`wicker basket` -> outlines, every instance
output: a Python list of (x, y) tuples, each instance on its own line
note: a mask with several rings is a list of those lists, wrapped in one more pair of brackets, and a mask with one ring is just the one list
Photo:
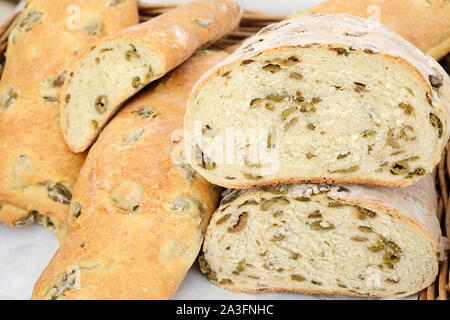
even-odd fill
[[(254, 34), (263, 27), (267, 25), (284, 19), (284, 16), (274, 15), (252, 10), (245, 10), (239, 29), (230, 34), (214, 45), (222, 48), (237, 44), (246, 38)], [(449, 196), (450, 178), (450, 155), (447, 151), (449, 147), (447, 143), (447, 147), (443, 154), (442, 159), (434, 173), (439, 200), (438, 211), (438, 217), (441, 224), (443, 235), (450, 235), (450, 211), (449, 204), (450, 200)], [(447, 259), (440, 266), (439, 274), (435, 282), (430, 286), (422, 291), (419, 296), (419, 300), (446, 300), (450, 298), (449, 269), (449, 264)], [(167, 3), (163, 4), (139, 4), (140, 21), (144, 22), (177, 6), (177, 3)], [(3, 68), (8, 35), (17, 21), (18, 12), (8, 20), (4, 25), (0, 27), (0, 76)], [(450, 55), (447, 55), (441, 62), (446, 71), (450, 73)], [(448, 257), (449, 252), (447, 250), (446, 257)]]

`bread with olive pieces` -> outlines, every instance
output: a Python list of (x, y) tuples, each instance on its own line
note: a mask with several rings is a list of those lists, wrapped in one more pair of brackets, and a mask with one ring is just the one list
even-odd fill
[(183, 157), (183, 119), (186, 101), (195, 82), (203, 72), (228, 56), (224, 52), (201, 51), (165, 78), (155, 87), (144, 91), (135, 98), (107, 125), (90, 151), (75, 188), (65, 239), (35, 286), (32, 299), (170, 299), (199, 253), (205, 230), (219, 199), (220, 189), (210, 184), (194, 171)]
[(185, 122), (189, 160), (196, 170), (212, 183), (229, 188), (245, 188), (260, 185), (312, 182), (371, 184), (385, 186), (408, 186), (432, 171), (439, 161), (449, 136), (448, 117), (450, 82), (449, 77), (437, 62), (385, 27), (375, 22), (348, 15), (311, 15), (270, 25), (248, 40), (225, 61), (206, 73), (196, 85), (189, 99)]
[(199, 48), (221, 38), (236, 27), (240, 21), (241, 11), (237, 4), (230, 0), (198, 0), (175, 8), (145, 23), (129, 28), (96, 43), (75, 65), (63, 90), (63, 100), (61, 104), (61, 124), (66, 142), (74, 152), (84, 151), (91, 145), (104, 126), (125, 101), (149, 83), (161, 77), (184, 61)]
[(228, 290), (251, 292), (290, 291), (307, 293), (386, 297), (398, 297), (411, 295), (431, 284), (437, 275), (439, 259), (443, 252), (443, 243), (439, 223), (436, 217), (437, 202), (433, 179), (429, 175), (414, 186), (403, 188), (389, 188), (352, 185), (288, 185), (278, 187), (228, 191), (220, 206), (214, 214), (206, 234), (200, 265), (211, 281)]
[(399, 34), (404, 38), (412, 43), (427, 54), (438, 60), (446, 55), (450, 50), (450, 2), (446, 0), (346, 0), (328, 0), (310, 9), (314, 13), (320, 13), (331, 14), (346, 13), (374, 20), (380, 22)]
[(133, 0), (103, 0), (99, 1), (81, 0), (31, 0), (17, 19), (17, 24), (12, 30), (8, 40), (7, 57), (0, 83), (0, 204), (0, 222), (10, 225), (23, 225), (36, 219), (50, 228), (56, 229), (64, 223), (68, 217), (70, 200), (76, 178), (85, 158), (85, 154), (74, 154), (66, 145), (60, 128), (59, 109), (59, 95), (72, 59), (77, 57), (93, 42), (99, 38), (138, 23), (137, 3)]

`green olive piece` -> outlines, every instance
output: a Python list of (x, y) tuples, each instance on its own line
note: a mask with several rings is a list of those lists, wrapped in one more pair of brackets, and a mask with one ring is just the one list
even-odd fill
[(275, 61), (281, 65), (290, 67), (296, 65), (299, 61), (298, 57), (292, 56), (286, 59), (276, 59)]
[(359, 170), (359, 166), (357, 165), (350, 167), (346, 169), (342, 169), (331, 171), (328, 172), (332, 173), (343, 173), (341, 174), (351, 173), (355, 172)]
[(216, 223), (216, 225), (220, 225), (227, 221), (232, 215), (231, 214), (227, 214), (225, 215), (219, 219)]
[(365, 130), (361, 133), (362, 137), (371, 137), (376, 135), (376, 131), (374, 130), (369, 129)]
[(302, 276), (297, 274), (292, 274), (291, 276), (291, 280), (300, 282), (305, 281), (305, 277)]
[(269, 209), (272, 205), (277, 204), (286, 205), (290, 203), (285, 197), (275, 197), (264, 201), (261, 205), (261, 210), (265, 211), (269, 210)]
[(143, 85), (140, 81), (140, 77), (134, 77), (132, 81), (132, 87), (136, 89), (138, 89), (143, 87)]
[(72, 208), (71, 213), (74, 218), (79, 218), (80, 214), (81, 216), (82, 208), (83, 208), (80, 202), (76, 200), (72, 201)]
[(299, 119), (298, 117), (292, 119), (285, 125), (284, 129), (287, 131), (288, 130), (296, 124), (298, 123)]
[(140, 55), (136, 52), (135, 48), (134, 50), (130, 50), (126, 51), (125, 56), (127, 61), (129, 61), (133, 58), (139, 59), (140, 57)]
[(248, 214), (245, 211), (244, 213), (240, 214), (238, 218), (238, 222), (233, 226), (234, 227), (228, 228), (228, 232), (233, 233), (239, 232), (240, 231), (244, 228), (247, 223)]
[(414, 140), (415, 138), (414, 134), (414, 130), (411, 126), (407, 125), (406, 125), (402, 127), (400, 134), (402, 139), (403, 139), (406, 141)]
[(117, 6), (124, 3), (126, 0), (111, 0), (111, 4), (109, 4), (113, 7)]
[(393, 148), (398, 149), (400, 148), (400, 144), (398, 143), (397, 138), (393, 129), (389, 129), (388, 133), (388, 137), (387, 141), (389, 145)]
[(434, 114), (430, 113), (430, 122), (433, 127), (438, 129), (439, 137), (440, 138), (442, 137), (443, 131), (442, 121)]
[(199, 19), (201, 18), (196, 18), (195, 21), (198, 26), (202, 28), (207, 29), (209, 25), (209, 22), (207, 20)]
[(368, 233), (372, 233), (373, 231), (374, 230), (370, 227), (366, 226), (359, 226), (358, 228), (361, 232)]
[(303, 78), (303, 76), (299, 73), (295, 72), (291, 72), (289, 76), (290, 79), (298, 80), (302, 80)]
[(400, 103), (398, 104), (400, 105), (398, 105), (400, 109), (404, 110), (404, 112), (406, 115), (410, 115), (414, 114), (414, 109), (410, 104), (402, 103), (404, 102)]
[(98, 113), (103, 114), (105, 111), (106, 113), (107, 107), (108, 99), (106, 95), (101, 95), (96, 98), (95, 105), (95, 109), (96, 109)]
[(319, 210), (315, 210), (314, 212), (308, 215), (308, 218), (312, 219), (321, 218), (322, 218), (322, 215)]
[(256, 205), (259, 203), (255, 200), (249, 199), (251, 200), (247, 200), (239, 205), (238, 206), (237, 208), (239, 209), (239, 208), (249, 205)]
[(264, 70), (269, 72), (271, 73), (275, 73), (280, 71), (281, 69), (282, 68), (278, 65), (274, 64), (269, 64), (263, 67)]
[(400, 260), (400, 255), (396, 253), (388, 251), (383, 255), (383, 262), (389, 264), (394, 264), (399, 262)]
[(368, 238), (359, 236), (353, 236), (355, 237), (351, 237), (350, 239), (357, 242), (363, 242), (368, 241)]
[(256, 107), (257, 107), (261, 106), (263, 99), (260, 98), (256, 98), (252, 100), (250, 104), (250, 106), (251, 108)]
[(319, 221), (315, 221), (308, 225), (314, 230), (325, 231), (327, 231), (335, 229), (335, 226), (329, 222), (328, 225), (323, 226), (322, 224), (322, 220), (317, 220)]
[(256, 175), (244, 172), (242, 172), (242, 174), (246, 179), (253, 180), (258, 180), (264, 178), (260, 175)]
[(236, 271), (240, 272), (238, 273), (245, 271), (245, 260), (241, 260), (238, 265), (236, 269)]
[(395, 175), (399, 175), (406, 174), (409, 172), (409, 166), (407, 162), (407, 161), (404, 160), (394, 163), (390, 170), (391, 173)]
[(316, 112), (316, 108), (313, 103), (309, 102), (307, 102), (301, 101), (303, 102), (299, 102), (300, 108), (300, 112), (304, 113), (311, 112)]
[(47, 190), (48, 194), (48, 197), (54, 201), (59, 202), (65, 204), (70, 204), (72, 198), (72, 194), (70, 190), (67, 187), (60, 183), (56, 183), (48, 182), (46, 185)]
[(289, 116), (290, 115), (299, 109), (296, 108), (298, 107), (290, 107), (282, 111), (281, 115), (281, 119), (283, 122), (286, 121)]
[(286, 97), (286, 96), (274, 94), (273, 94), (266, 96), (266, 99), (271, 100), (271, 101), (279, 103), (283, 101)]
[(378, 241), (373, 245), (369, 247), (369, 251), (373, 252), (374, 253), (380, 252), (380, 251), (384, 250), (385, 246), (384, 242), (380, 240), (376, 240)]
[(159, 116), (161, 114), (155, 110), (157, 109), (155, 109), (151, 107), (143, 107), (131, 112), (145, 118), (155, 118)]
[(357, 207), (357, 208), (359, 212), (359, 219), (362, 220), (366, 219), (367, 217), (374, 218), (378, 215), (374, 212), (367, 209), (361, 207)]
[(348, 56), (349, 54), (348, 50), (344, 48), (340, 47), (335, 47), (330, 49), (334, 51), (338, 54), (336, 55), (343, 55)]

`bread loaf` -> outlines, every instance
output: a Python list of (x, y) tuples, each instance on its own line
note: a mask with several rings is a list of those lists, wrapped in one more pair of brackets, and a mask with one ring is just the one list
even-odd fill
[(226, 60), (205, 74), (196, 85), (189, 99), (185, 122), (189, 160), (197, 171), (212, 183), (229, 188), (246, 188), (258, 185), (271, 185), (287, 183), (314, 182), (371, 184), (386, 186), (408, 186), (432, 171), (439, 161), (449, 136), (448, 127), (448, 114), (450, 91), (450, 79), (438, 63), (380, 24), (353, 16), (343, 15), (313, 15), (269, 25), (247, 41)]
[(328, 0), (309, 10), (314, 13), (336, 14), (341, 13), (348, 13), (365, 18), (369, 18), (380, 22), (399, 34), (404, 38), (412, 43), (427, 54), (438, 60), (446, 55), (450, 50), (450, 2), (447, 0)]
[(7, 58), (0, 84), (0, 198), (0, 221), (9, 225), (22, 225), (33, 220), (34, 216), (40, 222), (53, 229), (63, 224), (68, 217), (70, 200), (76, 178), (85, 158), (84, 154), (75, 154), (69, 150), (64, 141), (60, 126), (59, 113), (59, 93), (67, 74), (68, 66), (72, 58), (76, 57), (93, 42), (100, 37), (113, 33), (138, 22), (137, 4), (134, 0), (115, 1), (107, 0), (96, 1), (84, 0), (31, 0), (19, 17), (17, 25), (12, 31), (8, 40)]
[(388, 188), (351, 185), (294, 185), (246, 190), (230, 190), (223, 199), (221, 205), (214, 214), (206, 235), (200, 264), (204, 272), (208, 273), (210, 280), (222, 287), (234, 291), (257, 292), (278, 291), (384, 297), (405, 296), (415, 293), (431, 284), (437, 275), (439, 255), (443, 252), (443, 243), (436, 213), (437, 201), (432, 178), (428, 176), (415, 185), (407, 188)]
[(61, 104), (61, 124), (66, 142), (73, 151), (78, 152), (86, 150), (93, 142), (103, 127), (119, 108), (123, 102), (149, 83), (161, 77), (185, 60), (200, 47), (219, 39), (236, 27), (240, 21), (241, 9), (231, 0), (198, 0), (178, 7), (147, 22), (124, 30), (93, 45), (90, 51), (82, 57), (74, 67), (63, 90), (64, 99)]
[(169, 299), (175, 291), (198, 254), (209, 219), (218, 202), (220, 190), (208, 183), (189, 166), (183, 157), (182, 148), (182, 125), (186, 102), (192, 87), (202, 73), (225, 58), (226, 54), (222, 52), (200, 51), (201, 52), (165, 78), (155, 87), (145, 91), (131, 101), (107, 126), (91, 149), (76, 185), (65, 239), (36, 285), (33, 294), (33, 299)]

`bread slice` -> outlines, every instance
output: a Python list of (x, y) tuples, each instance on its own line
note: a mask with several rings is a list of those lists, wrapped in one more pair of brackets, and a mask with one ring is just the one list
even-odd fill
[(312, 293), (384, 297), (405, 296), (410, 295), (426, 287), (434, 281), (438, 271), (438, 259), (444, 247), (436, 214), (437, 201), (432, 178), (428, 176), (412, 187), (391, 189), (353, 185), (291, 185), (272, 188), (262, 188), (247, 190), (232, 190), (227, 193), (218, 209), (214, 214), (206, 235), (200, 265), (211, 281), (228, 290), (251, 292), (288, 291)]
[(85, 151), (93, 142), (103, 127), (125, 101), (149, 83), (161, 77), (185, 60), (200, 47), (219, 39), (236, 27), (240, 21), (241, 11), (236, 3), (231, 0), (198, 0), (178, 7), (147, 22), (124, 30), (95, 44), (78, 62), (72, 70), (63, 92), (64, 99), (61, 104), (61, 124), (66, 142), (73, 152)]
[(33, 292), (33, 299), (63, 299), (67, 300), (88, 299), (169, 299), (174, 293), (199, 253), (206, 228), (219, 200), (221, 189), (211, 185), (190, 167), (182, 153), (183, 118), (187, 99), (193, 86), (202, 73), (227, 57), (225, 52), (201, 51), (149, 90), (145, 90), (130, 102), (107, 126), (91, 149), (76, 184), (71, 207), (71, 217), (67, 225), (64, 240), (38, 281)]
[(327, 0), (309, 10), (314, 13), (321, 13), (330, 14), (347, 13), (377, 21), (387, 26), (427, 54), (438, 60), (446, 55), (450, 50), (450, 5), (449, 1), (443, 0), (392, 0), (388, 1), (380, 0)]
[(270, 25), (248, 40), (228, 59), (205, 74), (199, 81), (191, 94), (185, 119), (185, 125), (190, 162), (207, 180), (218, 185), (231, 188), (246, 188), (258, 185), (269, 185), (310, 181), (315, 182), (372, 184), (386, 186), (408, 186), (432, 171), (439, 160), (448, 138), (449, 77), (437, 63), (381, 24), (344, 14), (340, 15), (311, 15)]
[(0, 207), (0, 222), (12, 226), (23, 225), (35, 220), (56, 231), (67, 220), (74, 184), (87, 154), (74, 154), (66, 145), (60, 128), (59, 105), (61, 89), (66, 79), (71, 61), (76, 58), (96, 40), (138, 23), (139, 16), (135, 0), (114, 1), (108, 0), (80, 0), (75, 2), (71, 0), (35, 0), (27, 2), (27, 6), (18, 17), (18, 22), (12, 30), (8, 40), (7, 57), (0, 83)]

